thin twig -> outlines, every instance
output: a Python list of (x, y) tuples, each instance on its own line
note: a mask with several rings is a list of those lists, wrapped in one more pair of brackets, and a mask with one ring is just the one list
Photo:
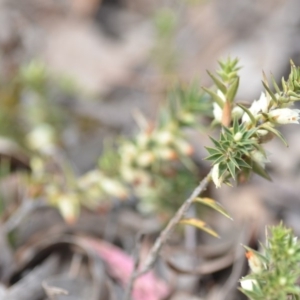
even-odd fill
[(27, 198), (25, 198), (22, 203), (19, 207), (9, 218), (4, 224), (3, 226), (5, 234), (6, 233), (8, 233), (15, 229), (16, 227), (20, 225), (23, 220), (32, 212), (37, 209), (47, 207), (47, 203), (43, 200), (34, 200)]
[[(188, 199), (186, 199), (182, 205), (173, 217), (169, 222), (165, 228), (160, 234), (156, 240), (154, 244), (150, 250), (140, 270), (137, 270), (137, 265), (134, 269), (131, 276), (127, 290), (127, 292), (130, 296), (134, 282), (137, 278), (146, 273), (152, 268), (157, 258), (162, 247), (166, 242), (170, 236), (173, 231), (175, 227), (185, 215), (196, 197), (205, 190), (207, 186), (211, 179), (211, 170), (208, 174), (199, 184), (194, 190)], [(123, 299), (127, 300), (130, 298), (125, 298)]]
[(138, 268), (140, 261), (140, 253), (141, 245), (144, 235), (140, 233), (137, 236), (136, 240), (135, 247), (133, 255), (134, 259), (134, 263), (133, 270), (128, 283), (127, 286), (123, 300), (129, 300), (131, 299), (131, 295), (133, 288), (134, 282), (137, 274)]

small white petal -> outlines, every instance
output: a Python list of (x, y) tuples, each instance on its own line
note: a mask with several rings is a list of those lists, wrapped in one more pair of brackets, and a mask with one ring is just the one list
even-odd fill
[(252, 291), (254, 289), (254, 285), (257, 285), (257, 281), (254, 279), (244, 279), (243, 281), (243, 279), (239, 282), (241, 283), (241, 287), (245, 290)]
[(260, 165), (260, 166), (264, 168), (265, 167), (265, 163), (269, 162), (268, 158), (260, 151), (256, 150), (255, 150), (251, 152), (251, 158)]
[(269, 106), (271, 99), (271, 98), (264, 93), (262, 92), (260, 97), (258, 101), (258, 105), (261, 111), (261, 112), (266, 113), (268, 112)]
[(232, 117), (235, 118), (239, 119), (243, 114), (244, 113), (243, 109), (238, 106), (237, 106), (233, 108), (232, 113)]
[[(269, 108), (270, 100), (271, 100), (266, 94), (262, 92), (260, 97), (258, 100), (254, 100), (254, 101), (249, 109), (249, 110), (256, 119), (257, 119), (260, 117), (261, 113), (267, 113)], [(251, 121), (249, 116), (247, 115), (249, 114), (244, 113), (242, 120), (243, 123), (250, 123)]]
[(300, 110), (296, 109), (284, 108), (280, 108), (282, 109), (275, 109), (271, 111), (268, 115), (271, 121), (278, 124), (285, 124), (294, 123), (299, 124), (299, 120), (300, 116), (299, 117)]
[(224, 103), (226, 100), (226, 98), (222, 91), (218, 89), (217, 91), (217, 95), (223, 100)]
[(217, 188), (221, 187), (222, 181), (223, 183), (223, 176), (221, 177), (219, 177), (219, 164), (215, 164), (213, 167), (212, 172), (212, 179)]
[[(215, 120), (219, 123), (221, 123), (222, 119), (222, 109), (217, 103), (213, 103), (213, 113)], [(221, 90), (217, 90), (217, 94), (221, 99), (224, 103), (226, 101), (226, 97), (225, 96)]]
[(216, 103), (213, 103), (213, 111), (214, 117), (217, 122), (221, 123), (222, 117), (222, 110), (220, 106)]

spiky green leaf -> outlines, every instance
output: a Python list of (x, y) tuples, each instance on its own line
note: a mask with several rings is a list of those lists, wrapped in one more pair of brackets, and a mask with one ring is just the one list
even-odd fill
[(194, 199), (194, 202), (200, 203), (210, 207), (217, 211), (218, 212), (222, 214), (226, 217), (232, 220), (232, 219), (228, 212), (223, 208), (221, 204), (214, 200), (210, 198), (202, 198), (198, 197)]
[(203, 221), (195, 218), (185, 218), (187, 219), (182, 219), (180, 222), (181, 224), (190, 225), (195, 227), (206, 232), (211, 235), (215, 237), (219, 238), (219, 235)]
[(270, 176), (267, 172), (262, 166), (257, 163), (253, 161), (252, 164), (252, 168), (253, 172), (266, 179), (270, 181), (272, 181), (271, 177)]
[(266, 124), (264, 124), (260, 126), (262, 128), (268, 130), (268, 131), (273, 133), (278, 137), (281, 139), (281, 140), (285, 145), (286, 146), (288, 147), (288, 144), (281, 133), (279, 131), (272, 127)]
[(270, 89), (264, 81), (262, 81), (262, 83), (264, 87), (268, 93), (271, 97), (275, 104), (278, 104), (278, 100), (275, 95)]
[(220, 80), (215, 76), (208, 71), (207, 72), (210, 77), (211, 77), (215, 84), (221, 92), (225, 95), (225, 94), (227, 90), (227, 89), (223, 82)]
[(238, 103), (237, 105), (244, 110), (245, 114), (246, 112), (247, 114), (248, 115), (250, 119), (252, 124), (255, 125), (256, 125), (256, 120), (255, 118), (248, 108), (247, 108), (243, 105)]
[(213, 91), (205, 87), (202, 87), (213, 99), (222, 109), (224, 106), (224, 102), (222, 98), (221, 100), (221, 97), (217, 95), (218, 94)]
[(226, 94), (226, 96), (227, 100), (231, 103), (233, 103), (235, 97), (239, 86), (239, 77), (237, 77), (232, 83), (229, 88)]

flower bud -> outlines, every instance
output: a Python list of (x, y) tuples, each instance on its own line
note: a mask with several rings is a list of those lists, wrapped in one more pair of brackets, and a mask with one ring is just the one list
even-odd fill
[(136, 141), (137, 139), (137, 145), (141, 148), (145, 148), (150, 140), (150, 138), (149, 134), (145, 133), (146, 132), (142, 132), (137, 136)]
[(178, 157), (177, 152), (170, 148), (161, 148), (156, 150), (156, 155), (163, 160), (171, 161), (172, 160), (176, 160)]
[(142, 153), (137, 157), (137, 164), (141, 167), (147, 167), (151, 165), (155, 159), (155, 157), (153, 153), (149, 151), (146, 151)]
[(178, 138), (175, 142), (175, 145), (178, 150), (181, 154), (190, 156), (191, 155), (194, 153), (194, 149), (193, 148), (190, 144), (183, 140), (179, 139)]
[(269, 162), (269, 161), (265, 154), (258, 150), (255, 150), (250, 153), (252, 159), (262, 167), (264, 168), (266, 163)]
[(268, 134), (270, 132), (264, 129), (259, 129), (256, 131), (259, 136), (264, 136)]
[(251, 291), (253, 291), (254, 287), (254, 286), (258, 284), (257, 281), (258, 280), (252, 279), (242, 279), (240, 282), (241, 286), (244, 290)]
[(279, 280), (279, 285), (284, 286), (287, 284), (287, 278), (285, 277), (280, 277)]
[(174, 137), (172, 133), (168, 131), (159, 131), (161, 132), (157, 132), (157, 134), (155, 136), (155, 140), (158, 144), (163, 145), (165, 146), (171, 144), (174, 138)]
[(133, 159), (135, 159), (137, 152), (136, 146), (130, 143), (126, 143), (128, 144), (124, 144), (120, 149), (120, 154), (122, 158), (126, 163), (130, 163)]
[(121, 174), (123, 179), (128, 183), (137, 185), (141, 184), (146, 185), (150, 184), (151, 180), (151, 178), (149, 174), (145, 171), (137, 169), (125, 167), (121, 167), (120, 172)]
[(93, 170), (89, 172), (85, 174), (85, 175), (78, 179), (78, 186), (83, 189), (85, 189), (95, 184), (99, 184), (100, 180), (101, 180), (102, 176), (101, 172), (98, 170)]
[(218, 104), (214, 102), (213, 105), (213, 111), (214, 119), (219, 123), (221, 123), (222, 119), (222, 109)]
[(73, 224), (76, 220), (78, 216), (79, 212), (79, 202), (76, 196), (72, 194), (68, 194), (64, 195), (60, 195), (57, 199), (57, 205), (60, 212), (65, 221), (69, 224)]
[(234, 141), (238, 142), (239, 141), (240, 141), (243, 135), (241, 132), (237, 132), (234, 136)]
[(253, 252), (251, 251), (247, 251), (246, 253), (246, 257), (248, 260), (249, 266), (252, 272), (255, 273), (259, 273), (264, 269), (264, 265), (260, 258)]
[(232, 117), (237, 119), (241, 118), (244, 112), (243, 109), (238, 106), (237, 106), (233, 108), (232, 111)]
[(31, 131), (26, 137), (26, 141), (28, 145), (31, 149), (36, 150), (47, 153), (51, 153), (55, 147), (55, 132), (53, 128), (50, 125), (46, 124), (40, 124), (40, 125)]
[(224, 179), (224, 175), (220, 177), (219, 174), (219, 164), (215, 164), (213, 167), (212, 172), (212, 179), (217, 188), (221, 187), (221, 183), (222, 184)]
[(179, 117), (180, 121), (186, 124), (193, 124), (195, 121), (195, 116), (193, 114), (185, 112), (186, 113), (181, 113)]
[(101, 187), (103, 190), (105, 192), (110, 195), (117, 197), (121, 199), (124, 199), (128, 197), (128, 192), (126, 188), (119, 182), (118, 181), (103, 177), (100, 182)]

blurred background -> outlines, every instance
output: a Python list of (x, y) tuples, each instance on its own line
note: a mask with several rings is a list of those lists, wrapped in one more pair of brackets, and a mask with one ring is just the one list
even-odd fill
[[(184, 133), (193, 150), (192, 162), (197, 166), (196, 177), (181, 173), (183, 180), (169, 187), (170, 199), (161, 205), (158, 194), (147, 189), (147, 205), (136, 204), (146, 191), (129, 196), (123, 186), (105, 176), (117, 176), (123, 153), (112, 155), (120, 140), (131, 139), (142, 130), (147, 131), (157, 120), (170, 90), (178, 82), (184, 87), (196, 81), (200, 100), (206, 103), (200, 87), (212, 85), (206, 70), (215, 71), (220, 59), (239, 57), (241, 81), (237, 97), (239, 101), (248, 102), (258, 99), (262, 90), (262, 70), (269, 77), (271, 71), (277, 81), (289, 74), (291, 58), (296, 65), (300, 65), (300, 2), (296, 0), (227, 0), (25, 0), (0, 0), (0, 215), (0, 299), (11, 300), (66, 299), (121, 299), (130, 273), (131, 259), (137, 233), (143, 231), (146, 235), (141, 247), (141, 257), (144, 256), (170, 215), (177, 194), (179, 203), (209, 169), (209, 163), (202, 159), (207, 155), (204, 147), (210, 144), (207, 134), (216, 134), (209, 127), (212, 118), (208, 108), (198, 108), (202, 113), (200, 130), (188, 129)], [(271, 159), (267, 168), (273, 180), (269, 182), (253, 175), (249, 182), (233, 188), (225, 187), (217, 190), (211, 185), (206, 194), (221, 202), (233, 218), (234, 223), (204, 208), (201, 216), (223, 237), (217, 240), (204, 233), (196, 233), (192, 230), (179, 229), (164, 250), (153, 273), (134, 289), (133, 300), (188, 299), (245, 299), (237, 290), (239, 278), (249, 272), (241, 243), (257, 248), (259, 240), (264, 241), (265, 226), (274, 224), (281, 220), (300, 234), (299, 210), (300, 135), (296, 124), (283, 129), (290, 148), (275, 139), (266, 146)], [(90, 183), (92, 177), (103, 182), (101, 198), (98, 190), (89, 190), (89, 194), (75, 194), (77, 190)], [(176, 186), (189, 186), (182, 194), (176, 192)], [(155, 205), (148, 205), (153, 197), (157, 200)], [(111, 187), (119, 193), (109, 193)], [(101, 199), (101, 205), (94, 198)]]

